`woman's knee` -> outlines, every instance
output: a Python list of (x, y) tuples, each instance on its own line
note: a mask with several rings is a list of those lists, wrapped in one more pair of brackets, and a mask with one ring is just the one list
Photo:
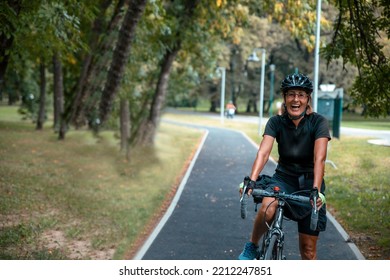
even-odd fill
[(302, 260), (313, 260), (317, 259), (316, 253), (316, 249), (311, 246), (302, 246), (300, 251)]
[(305, 234), (299, 234), (300, 253), (303, 260), (313, 260), (317, 259), (316, 245), (317, 243), (318, 237)]
[(276, 210), (277, 202), (273, 199), (268, 198), (264, 198), (261, 205), (258, 216), (259, 215), (262, 217), (266, 217), (266, 218), (268, 222), (274, 215)]

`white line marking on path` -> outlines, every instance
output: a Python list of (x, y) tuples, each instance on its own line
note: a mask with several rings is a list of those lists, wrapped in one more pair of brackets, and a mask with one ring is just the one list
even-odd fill
[(164, 215), (156, 227), (143, 245), (133, 258), (135, 260), (141, 260), (164, 226), (172, 214), (179, 200), (183, 190), (191, 173), (200, 152), (207, 138), (209, 131), (205, 129), (205, 133), (193, 159), (192, 160), (190, 165), (186, 172), (176, 193), (169, 207)]

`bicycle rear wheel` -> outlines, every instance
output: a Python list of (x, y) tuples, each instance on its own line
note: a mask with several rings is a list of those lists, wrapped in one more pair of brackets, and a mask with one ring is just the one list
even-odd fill
[(278, 260), (282, 259), (280, 249), (278, 245), (279, 234), (273, 234), (272, 235), (269, 241), (267, 248), (265, 249), (264, 260)]

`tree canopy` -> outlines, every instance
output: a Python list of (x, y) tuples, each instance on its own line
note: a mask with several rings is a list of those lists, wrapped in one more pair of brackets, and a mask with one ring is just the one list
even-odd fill
[[(51, 61), (56, 57), (57, 65), (63, 67), (64, 98), (65, 110), (62, 116), (69, 126), (97, 125), (99, 117), (105, 126), (115, 128), (119, 114), (119, 99), (127, 99), (131, 124), (131, 142), (138, 138), (151, 144), (154, 133), (145, 134), (148, 129), (157, 127), (161, 111), (166, 102), (176, 102), (181, 98), (194, 101), (206, 88), (211, 101), (219, 97), (208, 89), (215, 89), (218, 79), (214, 71), (218, 65), (226, 67), (228, 79), (227, 88), (233, 98), (251, 99), (256, 83), (250, 77), (257, 74), (255, 67), (246, 65), (246, 59), (254, 48), (267, 48), (267, 65), (274, 64), (279, 78), (297, 68), (312, 75), (315, 34), (316, 0), (263, 0), (213, 0), (201, 1), (179, 0), (137, 0), (62, 1), (56, 0), (7, 0), (0, 3), (0, 98), (7, 94), (10, 100), (21, 98), (23, 103), (35, 104), (28, 95), (39, 96), (40, 70), (41, 64), (46, 65), (49, 76), (54, 72)], [(390, 51), (390, 8), (386, 0), (379, 1), (323, 0), (321, 24), (322, 32), (321, 54), (327, 63), (320, 68), (320, 81), (328, 82), (332, 81), (347, 88), (347, 93), (355, 103), (364, 107), (364, 114), (372, 116), (387, 116), (390, 111), (389, 55)], [(352, 87), (348, 85), (351, 77), (355, 78)], [(47, 84), (50, 93), (53, 82)]]
[(390, 112), (390, 43), (389, 39), (390, 33), (390, 8), (389, 1), (385, 0), (379, 1), (362, 1), (339, 0), (333, 1), (339, 10), (339, 14), (334, 23), (334, 31), (332, 40), (324, 49), (324, 55), (328, 62), (339, 57), (343, 58), (344, 64), (350, 63), (358, 68), (359, 74), (350, 93), (356, 102), (364, 106), (366, 115), (375, 116), (387, 116)]

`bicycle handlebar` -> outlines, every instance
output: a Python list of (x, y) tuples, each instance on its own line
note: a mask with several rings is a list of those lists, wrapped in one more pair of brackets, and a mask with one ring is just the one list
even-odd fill
[[(311, 222), (310, 227), (312, 230), (316, 230), (318, 221), (318, 212), (319, 212), (317, 208), (316, 203), (318, 196), (318, 189), (313, 190), (313, 192), (310, 197), (306, 196), (299, 195), (293, 194), (287, 194), (283, 192), (279, 192), (277, 191), (271, 192), (261, 189), (252, 189), (252, 196), (257, 197), (274, 197), (279, 199), (302, 202), (303, 203), (310, 203), (311, 200), (313, 200), (313, 204), (311, 216)], [(241, 207), (241, 218), (244, 219), (247, 217), (247, 202), (248, 196), (246, 195), (247, 191), (247, 187), (245, 184), (243, 191), (240, 201)]]
[(314, 187), (311, 193), (311, 198), (313, 201), (313, 206), (312, 210), (311, 217), (310, 229), (314, 231), (317, 229), (318, 220), (318, 216), (319, 212), (317, 208), (316, 202), (318, 197), (318, 189)]
[(243, 191), (240, 201), (241, 209), (241, 218), (244, 219), (247, 217), (247, 208), (246, 210), (247, 204), (247, 195), (246, 197), (247, 189), (247, 185), (245, 185)]

